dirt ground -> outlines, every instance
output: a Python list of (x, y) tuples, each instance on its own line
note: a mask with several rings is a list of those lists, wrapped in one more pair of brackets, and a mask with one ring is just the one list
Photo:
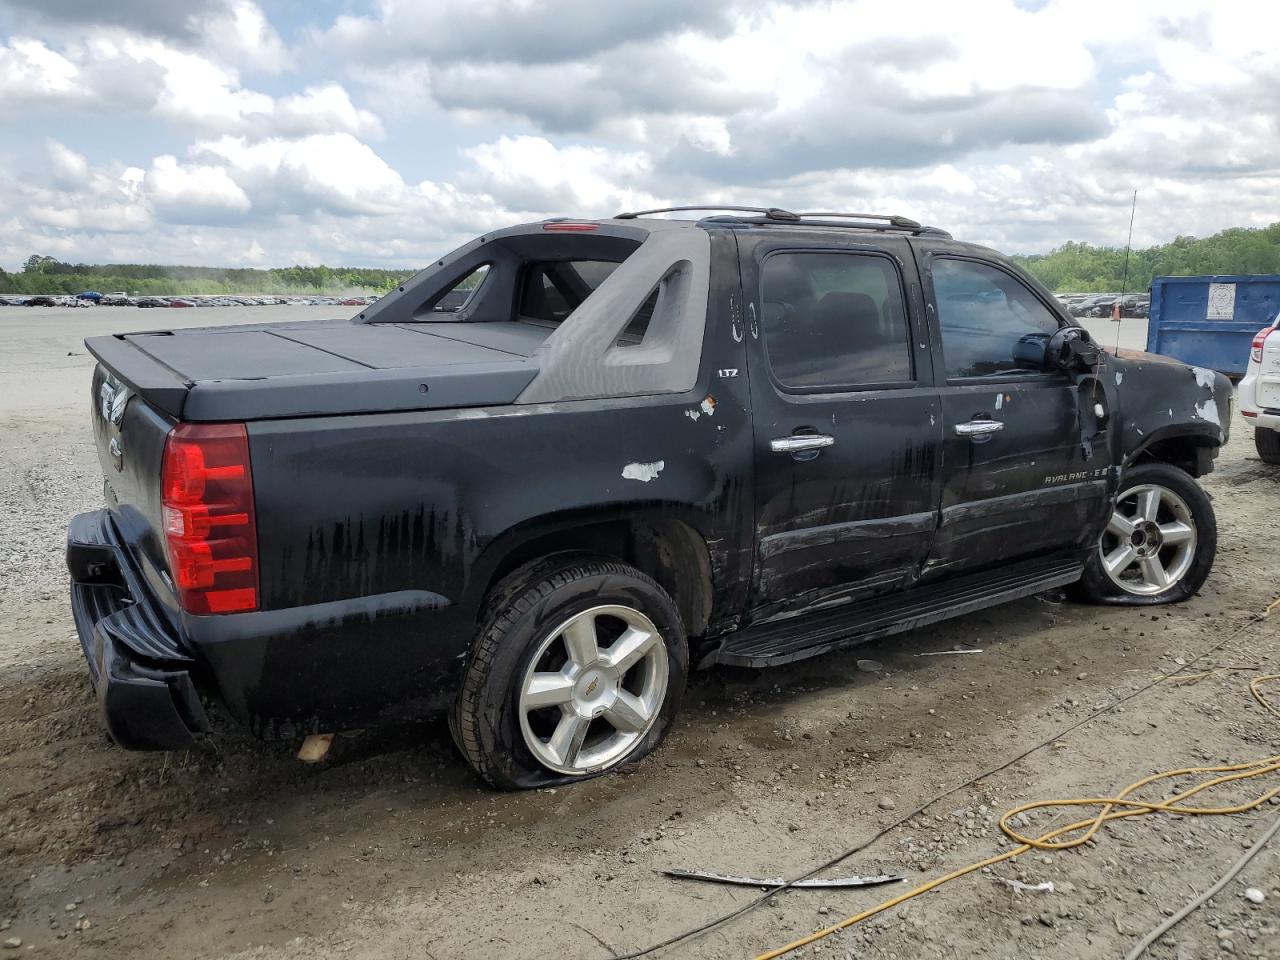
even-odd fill
[[(1218, 509), (1219, 558), (1203, 594), (1176, 608), (1107, 610), (1038, 597), (773, 672), (715, 670), (694, 675), (683, 713), (665, 746), (631, 772), (564, 789), (505, 795), (480, 787), (453, 749), (444, 722), (431, 720), (340, 736), (326, 765), (309, 769), (292, 760), (292, 744), (263, 744), (229, 732), (186, 754), (129, 754), (104, 741), (67, 605), (61, 553), (66, 518), (99, 503), (101, 482), (88, 431), (86, 334), (173, 324), (172, 312), (0, 310), (0, 780), (0, 941), (3, 955), (87, 958), (602, 958), (631, 952), (755, 898), (756, 891), (674, 881), (655, 872), (670, 866), (751, 875), (793, 875), (868, 837), (930, 796), (1044, 740), (1050, 745), (909, 820), (833, 873), (899, 872), (915, 883), (1009, 848), (994, 822), (1006, 808), (1041, 797), (1105, 796), (1152, 771), (1280, 754), (1280, 727), (1247, 694), (1248, 671), (1224, 672), (1191, 684), (1163, 683), (1067, 736), (1058, 732), (1229, 636), (1280, 593), (1280, 472), (1259, 463), (1242, 423), (1206, 484)], [(1073, 958), (1121, 956), (1148, 929), (1209, 884), (1258, 837), (1280, 806), (1212, 819), (1159, 817), (1110, 826), (1093, 845), (1068, 853), (1029, 855), (970, 876), (800, 952), (806, 956)], [(1153, 958), (1280, 957), (1280, 839), (1213, 900), (1150, 950)], [(786, 892), (750, 914), (659, 954), (666, 957), (745, 958), (877, 903), (902, 888)], [(1280, 616), (1254, 625), (1194, 668), (1253, 666), (1280, 673)], [(1018, 893), (995, 878), (1054, 884), (1054, 892)], [(982, 654), (920, 657), (959, 646), (982, 648)], [(216, 320), (267, 318), (264, 307), (239, 316), (218, 310)], [(184, 311), (183, 322), (210, 322), (214, 311)], [(857, 658), (880, 660), (881, 671), (859, 670)], [(1247, 886), (1264, 892), (1262, 904), (1245, 899)]]

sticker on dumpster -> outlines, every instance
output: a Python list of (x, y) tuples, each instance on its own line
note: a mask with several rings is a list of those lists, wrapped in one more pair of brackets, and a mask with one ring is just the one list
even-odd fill
[(1236, 285), (1232, 283), (1210, 283), (1209, 288), (1207, 314), (1207, 320), (1232, 320), (1234, 316)]

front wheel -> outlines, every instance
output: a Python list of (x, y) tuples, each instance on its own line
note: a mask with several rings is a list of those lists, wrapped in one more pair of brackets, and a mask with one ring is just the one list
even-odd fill
[(535, 787), (583, 779), (609, 772), (644, 756), (662, 740), (678, 707), (689, 661), (682, 621), (670, 597), (655, 581), (636, 569), (616, 561), (583, 557), (544, 561), (516, 572), (494, 591), (465, 675), (452, 725), (456, 741), (473, 768), (493, 785), (506, 789)]
[(1147, 463), (1126, 471), (1111, 517), (1096, 549), (1090, 554), (1080, 585), (1086, 598), (1095, 602), (1142, 605), (1179, 602), (1197, 593), (1209, 574), (1216, 551), (1216, 522), (1211, 502), (1196, 480), (1184, 471), (1168, 464)]

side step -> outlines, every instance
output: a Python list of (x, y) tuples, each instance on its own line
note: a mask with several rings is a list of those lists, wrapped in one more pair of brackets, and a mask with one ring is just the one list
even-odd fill
[(711, 652), (699, 665), (723, 664), (750, 667), (761, 667), (781, 665), (964, 614), (1074, 582), (1082, 575), (1083, 565), (1077, 560), (1058, 557), (1031, 561), (916, 588), (905, 592), (747, 628), (729, 635), (718, 649)]

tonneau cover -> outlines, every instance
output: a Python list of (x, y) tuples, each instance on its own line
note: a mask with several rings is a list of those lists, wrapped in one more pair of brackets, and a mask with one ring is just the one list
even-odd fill
[(144, 332), (86, 339), (86, 346), (114, 376), (156, 408), (177, 419), (192, 421), (246, 420), (503, 404), (513, 401), (538, 371), (531, 356), (551, 331), (524, 323), (433, 323), (376, 324), (336, 320)]

